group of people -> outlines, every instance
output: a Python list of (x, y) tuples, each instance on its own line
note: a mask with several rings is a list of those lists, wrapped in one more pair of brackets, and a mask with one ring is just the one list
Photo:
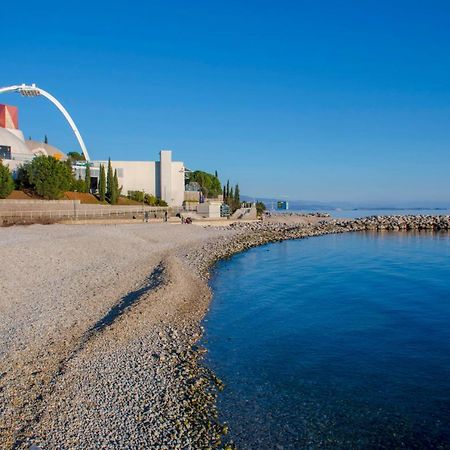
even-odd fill
[[(192, 219), (189, 217), (185, 217), (181, 214), (179, 213), (178, 212), (176, 216), (180, 218), (182, 224), (190, 224), (192, 223)], [(148, 223), (149, 221), (150, 215), (149, 211), (145, 211), (144, 214), (144, 222)], [(166, 211), (165, 210), (163, 218), (164, 222), (168, 222), (168, 212)], [(156, 212), (155, 214), (155, 219), (156, 217)]]
[[(148, 223), (149, 221), (150, 214), (149, 211), (145, 211), (144, 214), (144, 222)], [(167, 222), (168, 220), (168, 213), (166, 210), (164, 213), (164, 222)], [(154, 216), (156, 219), (156, 212)]]

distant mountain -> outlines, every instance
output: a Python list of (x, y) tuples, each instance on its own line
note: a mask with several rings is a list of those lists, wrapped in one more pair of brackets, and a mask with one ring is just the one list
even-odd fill
[[(331, 210), (338, 209), (337, 206), (330, 203), (322, 202), (309, 201), (293, 200), (287, 200), (289, 204), (289, 209), (296, 209), (319, 210)], [(265, 204), (268, 209), (275, 208), (276, 208), (277, 202), (281, 200), (285, 201), (285, 198), (257, 198), (244, 195), (241, 195), (241, 199), (244, 201), (252, 202), (256, 200), (261, 201)]]
[(269, 210), (273, 207), (276, 210), (277, 201), (283, 200), (287, 200), (289, 204), (289, 209), (296, 210), (310, 210), (314, 211), (327, 210), (412, 210), (443, 210), (450, 209), (450, 202), (416, 201), (402, 201), (370, 202), (364, 203), (358, 202), (327, 202), (304, 200), (291, 200), (284, 198), (257, 198), (244, 195), (240, 195), (242, 200), (250, 202), (255, 200), (263, 202)]

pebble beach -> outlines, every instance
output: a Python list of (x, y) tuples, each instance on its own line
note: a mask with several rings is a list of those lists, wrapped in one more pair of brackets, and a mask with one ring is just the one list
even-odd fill
[(449, 216), (410, 216), (380, 217), (339, 221), (322, 216), (295, 216), (270, 218), (263, 222), (237, 223), (227, 226), (207, 226), (172, 224), (149, 224), (35, 225), (0, 229), (0, 259), (2, 268), (0, 310), (0, 448), (9, 448), (112, 448), (196, 449), (224, 447), (233, 448), (226, 438), (227, 426), (218, 421), (215, 399), (223, 384), (201, 362), (203, 350), (196, 345), (202, 333), (201, 321), (207, 311), (211, 295), (207, 282), (209, 269), (215, 261), (251, 247), (278, 240), (304, 238), (323, 234), (359, 231), (450, 230)]

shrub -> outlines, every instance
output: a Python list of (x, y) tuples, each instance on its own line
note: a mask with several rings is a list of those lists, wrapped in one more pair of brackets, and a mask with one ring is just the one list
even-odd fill
[(257, 201), (256, 204), (257, 214), (261, 216), (266, 209), (266, 207), (264, 203), (260, 201)]
[(141, 203), (144, 202), (144, 192), (142, 191), (128, 191), (127, 199), (128, 198), (131, 200), (133, 200)]
[(146, 203), (151, 206), (168, 206), (168, 205), (164, 200), (160, 199), (153, 195), (145, 194), (145, 203)]
[(71, 190), (77, 192), (82, 192), (82, 193), (86, 192), (86, 186), (85, 181), (80, 178), (78, 180), (74, 179), (72, 183)]
[(39, 195), (47, 199), (58, 199), (62, 197), (65, 191), (69, 190), (73, 186), (74, 178), (71, 169), (69, 165), (50, 156), (36, 156), (31, 162), (24, 164), (22, 174), (23, 177), (22, 182), (30, 185), (33, 190)]
[(147, 194), (142, 191), (128, 191), (128, 193), (127, 197), (130, 199), (141, 203), (144, 202), (150, 206), (168, 206), (168, 205), (164, 200), (160, 199), (155, 196), (151, 194)]
[(146, 203), (151, 206), (158, 206), (158, 199), (156, 196), (148, 194), (145, 194), (145, 203)]
[(11, 172), (10, 173), (9, 167), (3, 165), (2, 161), (0, 159), (0, 198), (2, 199), (7, 198), (12, 191), (13, 191), (15, 186), (14, 183)]

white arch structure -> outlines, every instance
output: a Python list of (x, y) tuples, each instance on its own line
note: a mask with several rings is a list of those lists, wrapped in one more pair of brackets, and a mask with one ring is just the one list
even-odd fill
[(31, 85), (25, 85), (25, 84), (6, 87), (0, 88), (0, 94), (2, 93), (15, 92), (19, 93), (23, 96), (30, 97), (42, 96), (46, 98), (55, 105), (64, 116), (69, 124), (77, 139), (82, 151), (86, 161), (90, 161), (89, 155), (86, 147), (80, 133), (73, 120), (67, 111), (61, 103), (54, 97), (50, 93), (38, 87), (34, 83)]

